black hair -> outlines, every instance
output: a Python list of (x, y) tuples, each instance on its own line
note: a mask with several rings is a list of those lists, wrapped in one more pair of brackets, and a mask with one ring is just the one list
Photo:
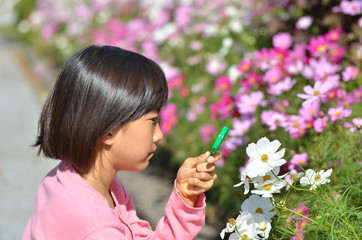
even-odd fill
[(111, 46), (98, 46), (92, 45), (74, 54), (62, 67), (52, 90), (44, 105), (39, 122), (37, 141), (34, 145), (39, 147), (38, 155), (42, 152), (47, 157), (69, 162), (80, 172), (84, 173), (88, 172), (94, 163), (92, 156), (98, 139), (119, 126), (136, 119), (152, 111), (160, 111), (167, 101), (168, 97), (168, 90), (166, 78), (160, 66), (153, 61), (137, 53)]

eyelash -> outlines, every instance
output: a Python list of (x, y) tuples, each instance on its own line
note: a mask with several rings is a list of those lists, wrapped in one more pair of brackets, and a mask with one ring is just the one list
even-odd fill
[(153, 122), (156, 123), (158, 123), (159, 119), (157, 116), (156, 118), (149, 119)]

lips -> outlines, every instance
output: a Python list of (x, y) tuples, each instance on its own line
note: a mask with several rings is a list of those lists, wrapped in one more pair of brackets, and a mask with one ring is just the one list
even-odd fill
[(150, 154), (154, 154), (157, 149), (156, 147), (155, 149), (150, 152)]

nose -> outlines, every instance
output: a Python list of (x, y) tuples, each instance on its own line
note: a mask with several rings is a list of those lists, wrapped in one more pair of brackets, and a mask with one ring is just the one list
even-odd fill
[(160, 127), (158, 123), (157, 125), (154, 132), (153, 138), (153, 142), (155, 143), (163, 139), (163, 135), (164, 137), (162, 130), (161, 131)]

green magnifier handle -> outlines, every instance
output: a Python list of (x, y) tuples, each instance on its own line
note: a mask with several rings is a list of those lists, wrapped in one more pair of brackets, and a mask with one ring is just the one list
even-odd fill
[[(216, 153), (222, 141), (227, 133), (229, 129), (228, 127), (224, 126), (220, 133), (219, 134), (212, 147), (210, 153), (210, 155), (212, 155)], [(207, 163), (207, 160), (206, 161)]]

